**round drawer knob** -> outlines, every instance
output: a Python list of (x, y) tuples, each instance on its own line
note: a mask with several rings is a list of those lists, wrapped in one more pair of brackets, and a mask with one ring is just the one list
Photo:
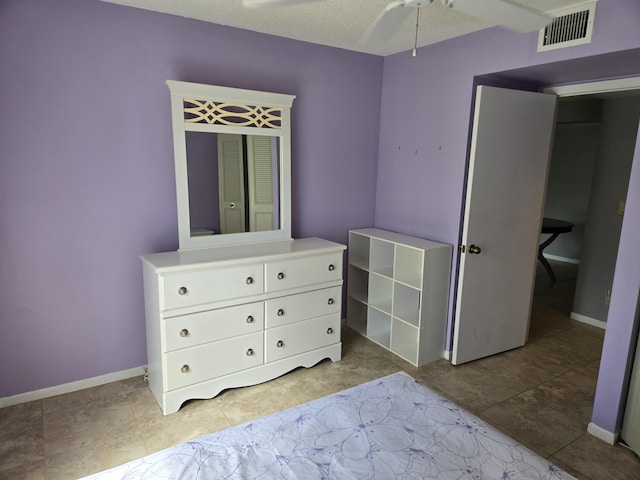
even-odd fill
[(182, 329), (179, 334), (180, 334), (181, 338), (182, 336), (183, 338), (188, 336), (189, 335), (189, 331), (186, 329)]
[(284, 342), (281, 340), (279, 340), (276, 345), (278, 348), (282, 348), (284, 346)]
[(280, 272), (277, 274), (277, 278), (280, 280), (284, 279), (285, 275), (283, 272)]
[(246, 318), (246, 323), (249, 323), (250, 324), (254, 322), (254, 317), (250, 315)]
[(328, 267), (329, 272), (330, 271), (334, 271), (335, 270), (335, 266), (332, 264), (331, 263)]
[(327, 303), (329, 304), (327, 305), (333, 305), (334, 303), (334, 302), (333, 298), (329, 298)]
[(187, 373), (191, 370), (190, 369), (189, 365), (183, 365), (181, 369), (181, 372), (183, 373)]
[(249, 356), (255, 355), (254, 354), (254, 350), (250, 348), (246, 351), (246, 355)]
[(330, 326), (327, 330), (327, 334), (333, 334), (333, 330)]
[(253, 277), (247, 277), (246, 282), (247, 285), (250, 285), (254, 283), (254, 281)]
[(185, 287), (183, 286), (178, 289), (178, 294), (182, 296), (186, 295), (188, 293), (188, 289)]
[(277, 316), (283, 316), (284, 314), (284, 310), (282, 309), (278, 309), (277, 314)]

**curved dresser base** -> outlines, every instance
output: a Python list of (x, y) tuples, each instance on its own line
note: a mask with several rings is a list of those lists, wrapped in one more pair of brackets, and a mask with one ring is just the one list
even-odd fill
[(177, 412), (185, 401), (196, 399), (209, 399), (215, 397), (224, 390), (231, 388), (244, 387), (259, 384), (274, 379), (299, 367), (309, 368), (327, 358), (335, 362), (341, 360), (341, 342), (332, 345), (269, 363), (260, 366), (213, 379), (165, 393), (159, 392), (153, 392), (158, 402), (162, 406), (163, 414), (167, 415)]

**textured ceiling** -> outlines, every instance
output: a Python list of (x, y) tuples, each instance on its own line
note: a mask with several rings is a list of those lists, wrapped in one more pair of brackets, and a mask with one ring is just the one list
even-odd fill
[[(243, 8), (241, 0), (102, 0), (107, 2), (185, 17), (303, 41), (383, 56), (413, 49), (415, 39), (415, 16), (411, 16), (396, 35), (383, 45), (362, 45), (358, 41), (368, 27), (391, 0), (318, 0), (296, 5), (247, 9)], [(439, 0), (435, 0), (430, 6), (420, 9), (419, 20), (418, 46), (423, 46), (490, 27), (490, 23), (473, 18), (442, 6)], [(513, 0), (513, 1), (547, 13), (568, 6), (584, 3), (580, 0)]]

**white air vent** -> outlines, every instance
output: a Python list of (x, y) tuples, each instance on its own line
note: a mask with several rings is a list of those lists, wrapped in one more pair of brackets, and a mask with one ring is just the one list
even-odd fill
[(539, 32), (538, 51), (544, 51), (583, 44), (591, 42), (594, 19), (597, 0), (550, 12), (555, 17), (553, 21)]

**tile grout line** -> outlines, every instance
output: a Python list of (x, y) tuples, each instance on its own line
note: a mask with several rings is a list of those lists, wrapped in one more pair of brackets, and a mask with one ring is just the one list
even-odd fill
[(145, 448), (147, 454), (152, 453), (146, 440), (145, 434), (143, 436), (143, 431), (141, 423), (141, 419), (136, 414), (136, 410), (131, 402), (131, 397), (130, 393), (125, 390), (124, 383), (123, 385), (124, 380), (120, 380), (119, 383), (124, 395), (137, 427), (136, 429), (140, 437)]

